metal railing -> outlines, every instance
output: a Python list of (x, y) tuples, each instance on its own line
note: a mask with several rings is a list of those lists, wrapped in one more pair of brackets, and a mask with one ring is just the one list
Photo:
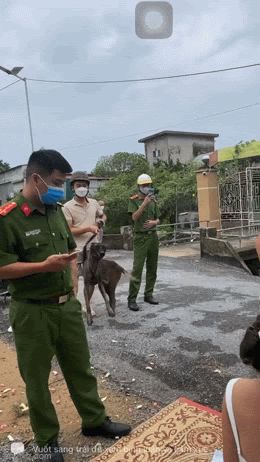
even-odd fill
[(186, 222), (184, 223), (177, 223), (158, 225), (157, 228), (159, 239), (159, 246), (175, 245), (182, 242), (193, 242), (200, 239), (200, 231), (194, 222)]
[(246, 225), (226, 228), (221, 227), (223, 228), (217, 230), (217, 234), (219, 238), (227, 240), (233, 240), (238, 241), (240, 249), (242, 246), (242, 242), (247, 240), (249, 241), (254, 238), (260, 235), (260, 221)]

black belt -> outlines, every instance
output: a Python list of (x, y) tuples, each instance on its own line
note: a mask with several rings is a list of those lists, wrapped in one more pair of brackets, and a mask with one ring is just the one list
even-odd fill
[(56, 305), (63, 304), (70, 300), (74, 295), (72, 291), (71, 293), (55, 297), (53, 297), (46, 299), (29, 299), (19, 300), (19, 301), (27, 303), (43, 305)]

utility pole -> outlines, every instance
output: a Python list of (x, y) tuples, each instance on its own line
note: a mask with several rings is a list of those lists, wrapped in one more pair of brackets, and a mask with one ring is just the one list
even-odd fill
[(176, 185), (175, 192), (176, 196), (175, 205), (175, 220), (177, 224), (178, 222), (178, 194), (177, 183)]
[(31, 117), (30, 108), (29, 96), (28, 89), (27, 80), (24, 76), (24, 79), (17, 74), (24, 68), (22, 67), (15, 67), (11, 70), (8, 69), (2, 66), (0, 66), (0, 70), (4, 72), (9, 75), (15, 76), (19, 80), (23, 81), (25, 89), (25, 94), (26, 100), (27, 112), (29, 128), (31, 144), (32, 151), (34, 151), (34, 145), (32, 127)]

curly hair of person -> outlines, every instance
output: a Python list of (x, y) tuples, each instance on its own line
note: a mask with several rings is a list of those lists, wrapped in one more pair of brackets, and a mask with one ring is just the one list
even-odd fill
[(258, 315), (254, 323), (248, 327), (246, 331), (243, 339), (240, 345), (240, 357), (244, 364), (253, 366), (256, 370), (260, 371), (260, 315)]

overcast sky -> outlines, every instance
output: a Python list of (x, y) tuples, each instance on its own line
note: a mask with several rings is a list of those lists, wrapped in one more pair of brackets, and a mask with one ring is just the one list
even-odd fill
[[(135, 36), (135, 7), (138, 2), (129, 0), (49, 0), (25, 1), (1, 0), (0, 65), (7, 67), (24, 66), (21, 76), (46, 79), (85, 80), (126, 79), (187, 73), (260, 62), (260, 0), (179, 0), (171, 1), (174, 11), (173, 36), (164, 40), (144, 40)], [(60, 150), (71, 163), (74, 169), (91, 170), (101, 156), (120, 151), (144, 152), (144, 145), (138, 143), (138, 139), (162, 129), (219, 133), (217, 148), (232, 145), (242, 140), (260, 139), (260, 105), (250, 108), (219, 116), (196, 120), (200, 117), (260, 102), (260, 67), (220, 74), (164, 81), (103, 85), (87, 85), (28, 82), (29, 88), (35, 148), (45, 147)], [(0, 91), (0, 128), (1, 138), (0, 157), (14, 166), (26, 162), (31, 151), (23, 82)], [(0, 72), (0, 87), (12, 82), (14, 78)]]

